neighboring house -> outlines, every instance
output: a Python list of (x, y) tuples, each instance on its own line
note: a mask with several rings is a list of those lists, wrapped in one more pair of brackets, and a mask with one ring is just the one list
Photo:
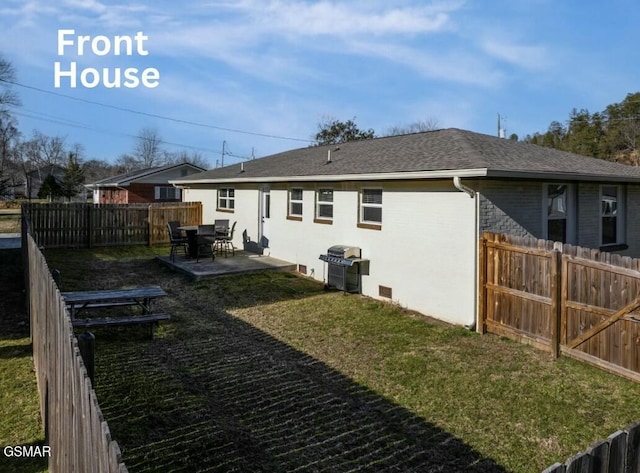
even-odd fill
[[(39, 167), (25, 174), (27, 175), (24, 184), (24, 197), (33, 199), (37, 198), (41, 187), (44, 181), (50, 174), (53, 175), (56, 180), (60, 185), (63, 182), (66, 168), (62, 166), (52, 164)], [(18, 193), (16, 196), (20, 196)]]
[(93, 202), (100, 204), (121, 204), (182, 201), (181, 191), (168, 183), (169, 180), (181, 178), (205, 171), (203, 168), (187, 163), (180, 164), (154, 167), (134, 171), (116, 176), (103, 179), (84, 186), (93, 191)]
[(183, 200), (202, 202), (205, 224), (219, 217), (238, 222), (234, 244), (240, 248), (250, 240), (263, 246), (268, 254), (297, 264), (316, 280), (327, 280), (327, 265), (318, 258), (334, 244), (361, 247), (362, 257), (370, 261), (367, 275), (362, 276), (362, 293), (375, 298), (391, 300), (403, 306), (457, 324), (473, 326), (477, 318), (477, 290), (478, 236), (485, 230), (562, 241), (640, 257), (640, 169), (633, 167), (457, 129), (435, 131), (293, 150), (171, 181), (184, 190)]

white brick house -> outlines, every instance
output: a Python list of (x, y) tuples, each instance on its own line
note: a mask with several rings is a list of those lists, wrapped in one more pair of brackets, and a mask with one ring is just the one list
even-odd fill
[(473, 326), (476, 320), (477, 266), (478, 235), (484, 230), (553, 239), (640, 257), (640, 219), (632, 217), (640, 214), (640, 169), (457, 129), (436, 131), (294, 150), (170, 181), (183, 189), (184, 201), (202, 201), (205, 224), (220, 218), (238, 222), (234, 245), (261, 251), (304, 267), (309, 275), (321, 281), (327, 278), (327, 265), (317, 258), (335, 243), (360, 247), (363, 257), (370, 261), (368, 274), (362, 277), (362, 294), (383, 299), (385, 294), (401, 305), (456, 324)]

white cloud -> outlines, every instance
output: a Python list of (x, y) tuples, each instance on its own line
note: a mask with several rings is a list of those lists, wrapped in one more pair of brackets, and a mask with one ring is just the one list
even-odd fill
[(491, 56), (526, 69), (544, 69), (548, 67), (550, 63), (549, 53), (545, 47), (537, 45), (526, 45), (518, 44), (510, 40), (497, 39), (493, 38), (483, 40), (480, 44), (482, 50)]
[(377, 56), (385, 59), (390, 62), (394, 62), (417, 72), (424, 77), (443, 81), (482, 86), (495, 86), (503, 81), (503, 75), (480, 58), (466, 51), (453, 48), (442, 52), (435, 52), (430, 48), (426, 47), (420, 48), (383, 43), (368, 43), (354, 45), (355, 49), (362, 54)]
[(440, 10), (430, 6), (399, 7), (395, 6), (381, 10), (373, 9), (364, 5), (324, 1), (315, 3), (295, 1), (276, 1), (269, 3), (256, 3), (252, 9), (252, 15), (264, 30), (268, 30), (276, 34), (291, 34), (303, 36), (329, 35), (342, 37), (365, 34), (375, 35), (422, 34), (442, 31), (448, 27), (450, 6), (443, 6)]

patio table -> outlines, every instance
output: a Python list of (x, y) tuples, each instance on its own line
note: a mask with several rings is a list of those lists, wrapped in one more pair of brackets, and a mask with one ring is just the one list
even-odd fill
[[(198, 255), (198, 225), (185, 225), (176, 228), (185, 232), (187, 237), (188, 243), (188, 253), (190, 258), (197, 259)], [(228, 228), (223, 232), (219, 232), (216, 226), (215, 235), (226, 236), (228, 232)]]

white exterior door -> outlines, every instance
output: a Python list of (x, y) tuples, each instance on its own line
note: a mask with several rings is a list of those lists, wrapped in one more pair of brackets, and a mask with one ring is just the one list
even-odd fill
[(261, 194), (261, 210), (260, 241), (260, 245), (264, 248), (269, 248), (269, 236), (270, 238), (269, 228), (271, 200), (270, 189), (268, 188), (263, 188)]

